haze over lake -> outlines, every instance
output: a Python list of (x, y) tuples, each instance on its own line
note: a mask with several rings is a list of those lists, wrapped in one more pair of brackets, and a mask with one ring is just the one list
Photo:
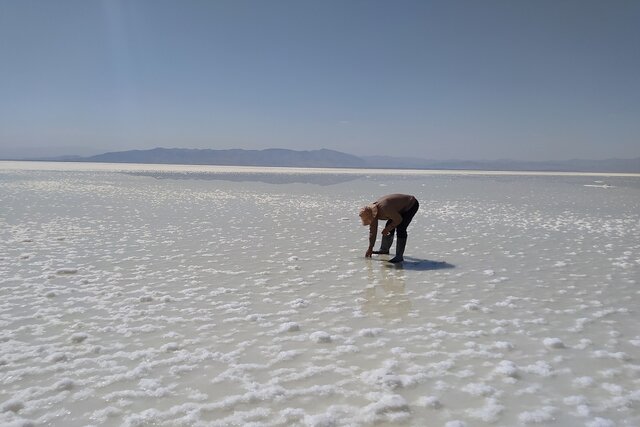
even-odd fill
[[(541, 425), (607, 427), (640, 425), (640, 291), (640, 175), (270, 168), (72, 163), (0, 162), (0, 425), (108, 426), (173, 425), (338, 426), (494, 426)], [(410, 227), (405, 264), (391, 267), (384, 256), (364, 259), (369, 230), (359, 224), (358, 208), (386, 193), (413, 193), (421, 205)]]

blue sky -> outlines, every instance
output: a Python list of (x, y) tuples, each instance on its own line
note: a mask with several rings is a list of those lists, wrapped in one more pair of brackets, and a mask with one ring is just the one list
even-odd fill
[(304, 150), (330, 148), (358, 155), (388, 155), (443, 159), (547, 159), (640, 157), (640, 1), (488, 1), (356, 1), (206, 0), (70, 1), (0, 0), (0, 157), (18, 153), (66, 154), (163, 147), (264, 149), (274, 147)]

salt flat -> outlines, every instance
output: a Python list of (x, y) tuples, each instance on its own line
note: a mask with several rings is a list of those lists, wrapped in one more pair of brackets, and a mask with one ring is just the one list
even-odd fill
[[(448, 427), (542, 425), (603, 427), (640, 425), (640, 177), (631, 175), (543, 174), (276, 169), (0, 162), (0, 425), (111, 426), (165, 425), (338, 426), (383, 425)], [(415, 194), (422, 205), (409, 229), (406, 263), (398, 269), (385, 262), (387, 256), (366, 260), (367, 228), (359, 225), (358, 207), (394, 191)]]

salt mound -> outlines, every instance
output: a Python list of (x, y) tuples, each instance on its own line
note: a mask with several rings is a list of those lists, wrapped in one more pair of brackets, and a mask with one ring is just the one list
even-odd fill
[(563, 342), (558, 338), (545, 338), (543, 341), (544, 346), (550, 349), (558, 349), (565, 348), (565, 346)]
[(420, 398), (419, 398), (417, 402), (416, 403), (417, 406), (419, 406), (427, 408), (438, 409), (442, 408), (442, 404), (438, 398), (434, 396), (424, 396)]
[(282, 324), (279, 329), (279, 332), (295, 332), (300, 330), (300, 327), (298, 323), (292, 322), (289, 322)]
[(21, 401), (17, 399), (11, 399), (4, 402), (0, 405), (0, 412), (12, 412), (16, 413), (23, 409), (25, 404)]
[(384, 329), (380, 328), (366, 328), (359, 331), (359, 335), (362, 337), (375, 337), (383, 333)]
[(309, 335), (309, 338), (313, 341), (317, 343), (328, 343), (332, 342), (332, 340), (331, 335), (326, 332), (322, 331), (318, 331)]
[(507, 360), (503, 360), (495, 367), (494, 371), (499, 374), (510, 377), (515, 378), (518, 376), (518, 369), (516, 364), (511, 361)]
[(70, 341), (73, 343), (80, 343), (84, 342), (88, 337), (88, 334), (84, 333), (75, 333), (77, 334), (73, 334), (70, 338)]
[(526, 424), (551, 422), (554, 418), (554, 414), (556, 411), (556, 407), (546, 406), (545, 407), (532, 411), (521, 412), (518, 416), (518, 418), (521, 422)]

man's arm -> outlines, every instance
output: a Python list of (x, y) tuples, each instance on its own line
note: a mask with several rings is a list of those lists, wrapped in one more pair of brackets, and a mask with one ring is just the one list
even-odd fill
[(396, 228), (402, 221), (402, 217), (399, 213), (395, 212), (391, 212), (387, 214), (390, 218), (390, 224), (389, 224), (383, 229), (382, 234), (385, 235), (389, 234), (392, 230)]
[(374, 219), (370, 225), (369, 228), (369, 246), (365, 255), (365, 257), (371, 257), (374, 245), (375, 245), (377, 235), (378, 221)]

